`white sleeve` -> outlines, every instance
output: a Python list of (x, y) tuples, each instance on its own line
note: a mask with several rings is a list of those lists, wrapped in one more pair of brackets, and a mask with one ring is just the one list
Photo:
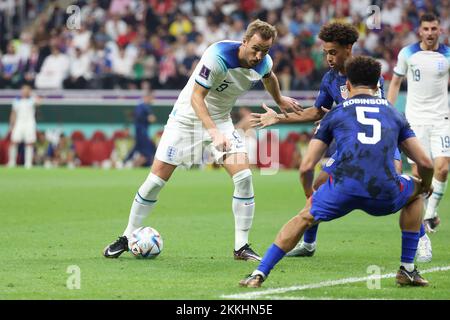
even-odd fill
[(19, 99), (15, 98), (12, 103), (12, 110), (17, 112), (19, 106), (18, 101), (18, 100)]
[(270, 75), (270, 73), (272, 70), (273, 65), (273, 61), (270, 55), (267, 54), (265, 58), (265, 69), (263, 71), (263, 77)]
[(195, 75), (195, 81), (200, 85), (208, 89), (209, 89), (218, 81), (222, 81), (226, 74), (227, 68), (224, 61), (222, 59), (215, 51), (214, 48), (211, 47), (207, 49), (199, 62), (199, 66), (196, 68)]
[(405, 76), (407, 72), (408, 68), (407, 59), (405, 52), (405, 48), (399, 52), (398, 57), (397, 64), (394, 68), (394, 73), (399, 76)]

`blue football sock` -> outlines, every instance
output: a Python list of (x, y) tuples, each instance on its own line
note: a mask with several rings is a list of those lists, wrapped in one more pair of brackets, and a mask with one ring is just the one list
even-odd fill
[(425, 234), (425, 228), (423, 223), (422, 222), (420, 229), (419, 238), (423, 237)]
[(283, 258), (286, 253), (276, 245), (272, 244), (266, 252), (264, 256), (257, 269), (257, 270), (262, 272), (267, 277), (275, 265)]
[(406, 263), (413, 263), (416, 254), (419, 238), (419, 232), (412, 232), (402, 231), (402, 247), (401, 262)]
[(310, 244), (314, 243), (316, 240), (317, 233), (319, 224), (315, 224), (317, 225), (311, 227), (305, 231), (303, 239), (304, 242)]

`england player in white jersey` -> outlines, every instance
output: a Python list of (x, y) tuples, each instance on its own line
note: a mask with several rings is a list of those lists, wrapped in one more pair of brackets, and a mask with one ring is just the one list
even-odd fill
[(248, 26), (243, 42), (223, 41), (215, 43), (206, 50), (175, 104), (157, 149), (151, 172), (138, 190), (132, 204), (127, 228), (119, 239), (104, 249), (104, 256), (108, 258), (116, 258), (128, 249), (128, 239), (133, 231), (143, 225), (143, 221), (154, 207), (159, 193), (169, 179), (176, 168), (181, 165), (188, 167), (201, 161), (203, 145), (208, 147), (217, 161), (221, 162), (233, 181), (235, 187), (232, 202), (232, 208), (235, 219), (235, 233), (234, 258), (240, 260), (260, 260), (259, 256), (249, 246), (248, 238), (253, 219), (255, 206), (251, 172), (243, 139), (235, 129), (230, 118), (230, 112), (238, 97), (252, 88), (255, 83), (262, 80), (266, 89), (284, 113), (290, 110), (301, 112), (301, 108), (294, 99), (281, 95), (277, 78), (272, 71), (272, 60), (267, 54), (276, 38), (276, 28), (257, 19)]
[[(434, 232), (436, 227), (439, 223), (439, 218), (437, 212), (438, 205), (446, 190), (450, 150), (450, 116), (448, 100), (448, 88), (450, 61), (450, 48), (439, 43), (439, 36), (441, 32), (439, 20), (435, 15), (426, 13), (421, 17), (419, 33), (421, 42), (403, 48), (398, 55), (398, 61), (394, 71), (394, 75), (389, 88), (388, 99), (391, 104), (395, 103), (402, 80), (406, 75), (408, 88), (405, 115), (424, 148), (434, 161), (434, 175), (433, 182), (434, 192), (426, 204), (424, 220), (425, 226), (428, 232)], [(407, 159), (412, 164), (413, 174), (417, 175), (417, 166)]]
[(10, 117), (11, 143), (9, 149), (9, 155), (8, 167), (15, 167), (17, 154), (18, 144), (24, 142), (25, 144), (25, 159), (24, 164), (25, 168), (31, 168), (32, 166), (34, 151), (34, 144), (36, 140), (36, 120), (35, 118), (36, 106), (40, 104), (40, 98), (38, 97), (32, 96), (32, 91), (30, 85), (23, 85), (21, 91), (21, 97), (17, 97), (13, 102)]

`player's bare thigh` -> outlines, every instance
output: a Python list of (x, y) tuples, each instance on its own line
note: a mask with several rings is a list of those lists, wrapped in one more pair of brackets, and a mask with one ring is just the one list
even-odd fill
[(177, 166), (161, 161), (155, 158), (151, 168), (151, 173), (152, 173), (165, 181), (168, 181), (173, 173)]
[(223, 164), (223, 166), (231, 177), (235, 174), (243, 170), (248, 169), (249, 169), (249, 162), (248, 158), (247, 153), (241, 152), (236, 153), (226, 154)]

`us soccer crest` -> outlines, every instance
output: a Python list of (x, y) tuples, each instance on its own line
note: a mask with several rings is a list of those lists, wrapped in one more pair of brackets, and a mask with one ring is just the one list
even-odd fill
[(340, 91), (341, 95), (344, 100), (348, 98), (348, 90), (346, 85), (342, 85), (344, 86), (340, 86)]

